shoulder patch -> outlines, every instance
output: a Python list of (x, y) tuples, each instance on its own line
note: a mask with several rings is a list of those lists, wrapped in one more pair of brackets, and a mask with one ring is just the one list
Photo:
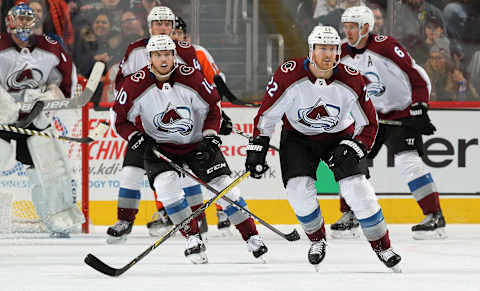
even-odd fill
[(140, 70), (136, 72), (131, 76), (131, 80), (138, 83), (139, 82), (144, 79), (145, 79), (146, 75), (144, 71), (142, 70)]
[(184, 49), (191, 47), (191, 44), (189, 42), (185, 41), (181, 40), (183, 41), (178, 41), (178, 45), (182, 48), (186, 48)]
[(280, 68), (282, 72), (287, 73), (294, 70), (297, 64), (295, 61), (291, 60), (282, 64)]
[(346, 66), (344, 66), (346, 73), (347, 71), (347, 74), (354, 76), (358, 75), (360, 74), (358, 70), (349, 66), (344, 65)]
[(185, 76), (191, 75), (196, 70), (192, 67), (190, 67), (185, 65), (181, 65), (179, 68), (180, 75), (181, 74)]
[(47, 35), (44, 36), (44, 37), (47, 42), (51, 44), (57, 44), (58, 42)]
[(383, 42), (388, 39), (388, 36), (382, 35), (379, 35), (375, 36), (374, 40), (377, 42)]

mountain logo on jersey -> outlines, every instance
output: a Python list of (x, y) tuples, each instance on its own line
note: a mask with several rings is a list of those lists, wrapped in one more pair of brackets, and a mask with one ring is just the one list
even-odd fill
[(298, 122), (308, 127), (315, 128), (320, 128), (326, 131), (333, 129), (339, 122), (340, 107), (331, 104), (327, 104), (319, 98), (313, 106), (305, 108), (300, 108), (298, 111)]
[(381, 80), (378, 74), (374, 72), (366, 72), (365, 75), (368, 78), (370, 82), (366, 87), (368, 96), (380, 97), (381, 96), (385, 93), (386, 89), (385, 85)]
[(43, 77), (43, 73), (37, 69), (33, 68), (31, 69), (23, 69), (12, 73), (7, 77), (6, 81), (8, 86), (10, 90), (14, 90), (14, 91), (26, 89), (33, 89), (38, 88)]
[(169, 102), (165, 111), (161, 113), (155, 115), (153, 119), (153, 123), (158, 130), (163, 132), (174, 133), (179, 133), (182, 135), (189, 135), (192, 131), (194, 122), (191, 118), (191, 111), (189, 107), (183, 106), (176, 107)]

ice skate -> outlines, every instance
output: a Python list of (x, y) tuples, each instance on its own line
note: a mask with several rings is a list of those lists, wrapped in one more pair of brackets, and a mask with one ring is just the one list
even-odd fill
[(232, 235), (231, 228), (230, 230), (231, 223), (228, 218), (227, 214), (222, 210), (217, 210), (217, 217), (218, 219), (217, 228), (219, 232), (222, 236), (228, 236)]
[(255, 258), (260, 260), (265, 263), (266, 262), (265, 257), (265, 255), (268, 251), (268, 249), (264, 243), (260, 235), (253, 235), (246, 241), (247, 243), (247, 247), (249, 252), (253, 252), (252, 253)]
[(108, 236), (107, 239), (107, 244), (120, 244), (125, 243), (127, 239), (127, 235), (131, 233), (133, 225), (133, 221), (131, 222), (123, 220), (119, 220), (116, 224), (108, 228), (107, 231)]
[(206, 247), (202, 239), (200, 234), (195, 234), (197, 235), (192, 235), (187, 237), (186, 248), (184, 252), (186, 258), (187, 258), (194, 264), (204, 264), (208, 263), (208, 260), (206, 252)]
[(394, 272), (396, 273), (400, 273), (402, 272), (399, 265), (401, 258), (398, 254), (394, 252), (392, 248), (388, 249), (376, 252), (376, 253), (381, 262), (385, 264), (386, 267), (390, 269)]
[(323, 260), (326, 254), (326, 249), (327, 243), (325, 239), (321, 239), (320, 241), (316, 241), (312, 242), (311, 246), (308, 252), (308, 260), (314, 267), (317, 272), (319, 271), (318, 266)]
[(165, 229), (166, 229), (173, 225), (164, 208), (162, 208), (155, 212), (152, 218), (153, 220), (147, 223), (147, 227), (150, 236), (155, 237), (161, 236), (165, 231)]
[(444, 217), (441, 211), (439, 211), (434, 213), (428, 214), (423, 221), (416, 225), (412, 227), (413, 238), (417, 240), (429, 240), (442, 239), (446, 239), (447, 237), (445, 230), (445, 225), (446, 225)]
[(330, 226), (331, 230), (331, 237), (335, 239), (356, 239), (360, 237), (360, 232), (359, 223), (357, 219), (352, 211), (348, 211), (343, 213), (339, 220)]

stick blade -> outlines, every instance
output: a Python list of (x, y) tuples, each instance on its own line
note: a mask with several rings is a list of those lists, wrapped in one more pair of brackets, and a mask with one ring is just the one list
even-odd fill
[(85, 258), (84, 261), (85, 263), (94, 269), (106, 275), (113, 276), (111, 277), (116, 277), (122, 274), (124, 272), (120, 269), (117, 269), (109, 266), (92, 254), (88, 254)]
[(300, 236), (296, 229), (295, 229), (290, 233), (286, 234), (285, 237), (288, 241), (296, 241), (300, 239)]

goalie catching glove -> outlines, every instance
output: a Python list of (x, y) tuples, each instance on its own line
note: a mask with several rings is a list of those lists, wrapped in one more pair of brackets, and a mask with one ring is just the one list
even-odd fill
[(403, 124), (407, 127), (413, 129), (419, 133), (423, 135), (432, 135), (436, 131), (436, 127), (432, 123), (427, 113), (428, 109), (428, 105), (425, 103), (413, 103), (410, 109), (410, 118), (406, 120)]
[(245, 167), (246, 165), (246, 170), (251, 172), (251, 177), (258, 179), (260, 179), (265, 172), (270, 168), (266, 163), (266, 158), (267, 152), (269, 148), (269, 144), (270, 138), (266, 136), (258, 136), (252, 139), (251, 138), (247, 148), (247, 157)]

